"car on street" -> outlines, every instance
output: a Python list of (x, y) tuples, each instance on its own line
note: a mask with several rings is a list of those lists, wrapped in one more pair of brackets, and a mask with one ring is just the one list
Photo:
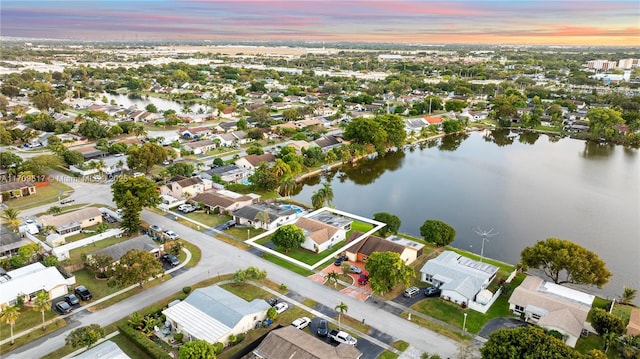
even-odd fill
[(162, 260), (167, 263), (174, 267), (180, 264), (180, 262), (178, 258), (175, 255), (166, 253), (162, 255)]
[(293, 321), (291, 325), (296, 328), (301, 330), (307, 327), (311, 321), (308, 317), (300, 317), (302, 318), (297, 318), (297, 319)]
[(325, 337), (327, 336), (329, 332), (329, 328), (328, 323), (325, 319), (320, 319), (317, 329), (317, 334), (320, 336)]
[(56, 309), (61, 313), (64, 314), (71, 312), (72, 308), (66, 301), (60, 301), (55, 304)]
[(441, 289), (436, 287), (427, 287), (424, 292), (425, 296), (430, 297), (439, 297), (441, 293)]
[(350, 267), (350, 271), (351, 273), (360, 274), (362, 273), (362, 269), (356, 266), (352, 265)]
[(158, 233), (162, 232), (161, 227), (157, 225), (152, 225), (148, 228), (153, 231)]
[(64, 300), (70, 305), (75, 305), (79, 304), (79, 300), (76, 295), (72, 294), (68, 294), (64, 296)]
[(226, 230), (235, 226), (236, 224), (237, 223), (233, 220), (229, 220), (231, 221), (224, 222), (224, 223), (218, 226), (219, 230)]
[(345, 261), (346, 261), (349, 259), (344, 255), (337, 257), (334, 262), (334, 265), (339, 266)]
[(88, 289), (84, 286), (77, 286), (74, 291), (75, 295), (79, 297), (81, 299), (86, 301), (92, 299), (92, 295)]
[(274, 307), (275, 308), (277, 313), (280, 314), (287, 310), (289, 306), (288, 305), (288, 304), (284, 302), (279, 302), (281, 303), (277, 303)]
[(410, 287), (404, 290), (406, 291), (403, 292), (403, 296), (409, 298), (410, 298), (414, 296), (420, 292), (420, 289), (417, 287)]
[(169, 230), (167, 231), (165, 231), (164, 234), (165, 236), (172, 240), (176, 240), (180, 238), (178, 234), (173, 231)]
[(62, 199), (60, 202), (60, 204), (64, 204), (73, 203), (75, 200), (71, 198), (65, 198), (67, 199)]

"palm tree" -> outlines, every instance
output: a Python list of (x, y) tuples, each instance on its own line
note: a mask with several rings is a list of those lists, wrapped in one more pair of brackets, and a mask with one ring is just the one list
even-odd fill
[(327, 206), (331, 206), (334, 195), (333, 191), (331, 187), (331, 183), (327, 181), (323, 183), (323, 187), (325, 200), (327, 204)]
[(61, 208), (58, 206), (51, 206), (47, 211), (47, 213), (56, 215), (61, 213)]
[(284, 197), (286, 197), (290, 196), (294, 189), (295, 189), (296, 185), (295, 179), (291, 176), (286, 176), (282, 181), (280, 184), (279, 189), (279, 194)]
[(614, 332), (608, 332), (603, 335), (604, 347), (604, 353), (606, 354), (608, 350), (615, 341), (616, 340), (618, 335)]
[(630, 304), (636, 299), (637, 295), (637, 289), (635, 289), (624, 286), (623, 288), (623, 292), (620, 298), (622, 304)]
[(348, 311), (348, 307), (344, 302), (340, 302), (340, 304), (333, 308), (339, 312), (339, 328), (341, 331), (341, 315), (347, 312)]
[(3, 211), (1, 216), (0, 214), (0, 217), (13, 227), (14, 231), (15, 229), (16, 231), (20, 224), (19, 213), (21, 213), (17, 210), (13, 208), (8, 208), (4, 210)]
[(269, 213), (267, 210), (263, 210), (255, 214), (254, 220), (257, 221), (262, 222), (260, 223), (266, 224), (267, 229), (270, 223), (270, 218)]
[(11, 343), (13, 346), (14, 342), (13, 333), (14, 326), (17, 320), (21, 313), (18, 307), (14, 306), (8, 306), (4, 308), (2, 312), (2, 316), (4, 320), (4, 322), (10, 325), (10, 331)]
[(337, 272), (333, 271), (329, 273), (328, 273), (326, 277), (328, 281), (333, 283), (335, 288), (336, 286), (337, 288), (337, 284), (339, 276), (339, 275)]
[(40, 311), (42, 316), (42, 330), (45, 330), (45, 312), (51, 309), (51, 303), (49, 300), (49, 296), (47, 292), (43, 291), (40, 291), (36, 296), (34, 300), (34, 308), (36, 311)]
[(324, 204), (326, 199), (325, 194), (326, 196), (324, 188), (321, 188), (313, 193), (311, 198), (312, 204), (315, 210), (316, 209), (322, 208)]
[(146, 137), (147, 133), (143, 126), (137, 126), (132, 129), (132, 133), (137, 137)]

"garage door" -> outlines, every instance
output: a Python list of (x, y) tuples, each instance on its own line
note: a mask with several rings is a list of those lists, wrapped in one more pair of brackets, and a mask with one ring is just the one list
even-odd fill
[(52, 289), (50, 292), (51, 299), (60, 297), (66, 294), (67, 294), (67, 288), (66, 283), (65, 285), (61, 285)]

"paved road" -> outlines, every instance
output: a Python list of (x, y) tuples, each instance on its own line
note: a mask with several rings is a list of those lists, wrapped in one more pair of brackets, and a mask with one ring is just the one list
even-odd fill
[[(456, 354), (458, 343), (405, 320), (375, 305), (362, 302), (321, 285), (247, 252), (177, 223), (171, 219), (145, 210), (142, 215), (143, 220), (159, 225), (166, 229), (173, 230), (202, 249), (202, 258), (199, 265), (159, 285), (95, 313), (85, 311), (77, 313), (69, 317), (70, 325), (53, 334), (22, 347), (10, 353), (6, 358), (38, 358), (63, 346), (66, 335), (74, 328), (94, 323), (104, 326), (120, 319), (171, 293), (177, 292), (185, 286), (191, 285), (215, 275), (233, 272), (238, 269), (253, 265), (267, 270), (269, 279), (278, 283), (284, 283), (294, 291), (332, 308), (342, 301), (349, 306), (348, 315), (357, 319), (365, 319), (367, 324), (398, 339), (403, 339), (422, 352), (437, 353), (444, 357), (452, 357)], [(105, 196), (110, 196), (108, 186), (82, 184), (81, 186), (92, 186), (93, 202), (102, 203)]]

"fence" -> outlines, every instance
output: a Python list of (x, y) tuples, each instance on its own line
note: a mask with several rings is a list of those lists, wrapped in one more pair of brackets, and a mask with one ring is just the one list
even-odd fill
[(70, 243), (58, 247), (52, 248), (52, 253), (60, 260), (64, 260), (69, 258), (69, 251), (81, 247), (109, 238), (114, 237), (118, 238), (122, 235), (123, 231), (118, 228), (114, 229), (111, 229), (100, 234)]

